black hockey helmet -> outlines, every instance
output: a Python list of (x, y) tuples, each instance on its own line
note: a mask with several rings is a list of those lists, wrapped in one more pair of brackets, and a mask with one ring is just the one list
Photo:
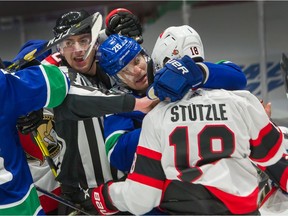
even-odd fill
[[(73, 25), (78, 23), (90, 16), (90, 15), (87, 11), (83, 10), (78, 10), (80, 11), (71, 11), (63, 14), (56, 20), (56, 24), (54, 28), (53, 29), (54, 35), (56, 36), (62, 33)], [(87, 27), (77, 34), (91, 33), (91, 28), (89, 27)]]

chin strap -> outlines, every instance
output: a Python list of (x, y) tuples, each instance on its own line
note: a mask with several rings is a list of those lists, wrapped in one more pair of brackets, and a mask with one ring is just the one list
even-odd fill
[(148, 83), (149, 87), (154, 81), (154, 76), (155, 70), (153, 61), (148, 55), (147, 58), (147, 71)]
[[(97, 61), (95, 56), (94, 54), (93, 60), (89, 68), (86, 72), (88, 72), (92, 69), (94, 62), (96, 64)], [(96, 68), (97, 68), (97, 67), (96, 66)]]

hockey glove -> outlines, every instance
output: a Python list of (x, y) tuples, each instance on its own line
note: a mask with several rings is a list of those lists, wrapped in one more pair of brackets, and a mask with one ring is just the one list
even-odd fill
[(106, 183), (96, 188), (92, 191), (92, 197), (91, 195), (92, 202), (97, 211), (102, 215), (113, 214), (115, 214), (119, 212), (119, 211), (112, 203), (109, 197), (108, 191), (108, 187), (112, 182), (108, 183)]
[(106, 23), (106, 28), (105, 32), (108, 36), (115, 33), (134, 38), (139, 44), (143, 44), (142, 32), (142, 28), (139, 20), (138, 17), (128, 10), (123, 8), (119, 8), (110, 12), (107, 16), (105, 21)]
[(19, 131), (23, 134), (27, 134), (33, 131), (33, 130), (37, 130), (38, 127), (41, 123), (43, 119), (43, 109), (41, 109), (39, 110), (30, 112), (28, 115), (24, 116), (18, 118), (16, 126)]
[(162, 101), (169, 97), (172, 102), (179, 100), (187, 93), (189, 89), (200, 86), (204, 79), (204, 73), (200, 68), (190, 57), (185, 55), (182, 59), (173, 59), (168, 61), (163, 68), (156, 72), (154, 79), (154, 83), (148, 88), (147, 95), (150, 99), (155, 99), (157, 95), (157, 97)]

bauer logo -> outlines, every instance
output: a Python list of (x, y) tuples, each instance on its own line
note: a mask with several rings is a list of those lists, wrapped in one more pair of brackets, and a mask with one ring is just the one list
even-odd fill
[(189, 72), (187, 68), (184, 66), (178, 61), (174, 59), (169, 60), (167, 63), (169, 63), (173, 66), (178, 70), (181, 70), (182, 72), (182, 74), (188, 73)]

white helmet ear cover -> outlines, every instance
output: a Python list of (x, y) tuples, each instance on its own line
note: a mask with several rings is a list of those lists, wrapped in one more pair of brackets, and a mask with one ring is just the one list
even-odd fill
[(158, 70), (162, 68), (167, 60), (168, 59), (182, 58), (185, 54), (193, 58), (200, 58), (204, 61), (204, 50), (202, 42), (200, 37), (198, 33), (194, 29), (187, 25), (181, 26), (173, 26), (166, 29), (158, 38), (155, 45), (151, 56), (155, 64), (156, 70)]

